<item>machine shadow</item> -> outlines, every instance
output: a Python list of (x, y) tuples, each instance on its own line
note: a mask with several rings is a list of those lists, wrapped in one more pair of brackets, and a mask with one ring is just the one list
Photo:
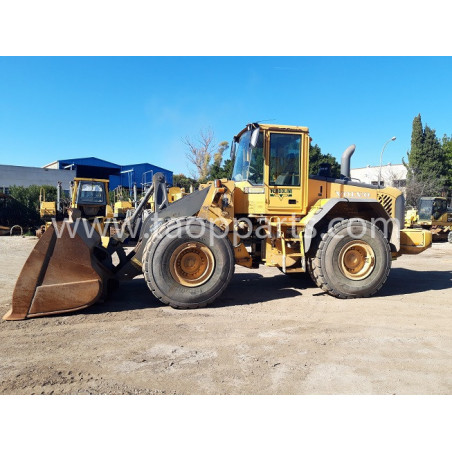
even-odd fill
[[(238, 305), (245, 305), (270, 301), (275, 299), (302, 296), (301, 290), (310, 287), (315, 287), (310, 278), (303, 274), (298, 278), (288, 277), (284, 274), (266, 277), (255, 273), (236, 273), (229, 285), (223, 293), (209, 308), (219, 308)], [(84, 310), (83, 314), (99, 314), (109, 312), (129, 311), (161, 307), (165, 306), (153, 296), (143, 278), (140, 278), (122, 282), (119, 287), (106, 301), (92, 305)]]
[(302, 290), (308, 288), (316, 287), (310, 277), (304, 273), (296, 276), (287, 276), (283, 274), (279, 274), (272, 276), (265, 276), (255, 273), (237, 273), (234, 277), (228, 287), (218, 299), (208, 307), (215, 308), (220, 308), (230, 306), (246, 305), (271, 301), (277, 299), (298, 296), (302, 296)]
[[(303, 295), (303, 289), (317, 288), (308, 275), (302, 274), (296, 277), (292, 277), (281, 274), (265, 277), (257, 273), (236, 273), (230, 284), (219, 298), (207, 308), (214, 309), (232, 306), (247, 305), (266, 302), (282, 298), (289, 298)], [(376, 296), (381, 297), (386, 297), (446, 289), (452, 287), (452, 271), (419, 271), (400, 268), (391, 269), (389, 277), (384, 286)], [(98, 314), (110, 312), (116, 312), (140, 310), (165, 306), (151, 294), (143, 278), (133, 280), (122, 282), (120, 286), (105, 302), (96, 304), (84, 310), (84, 314)], [(322, 290), (312, 296), (326, 295)]]
[(392, 269), (384, 286), (376, 296), (385, 297), (397, 295), (402, 295), (425, 292), (433, 290), (442, 290), (452, 288), (452, 271), (448, 270), (444, 271), (420, 271), (403, 268), (395, 268)]
[(152, 294), (143, 278), (139, 278), (126, 281), (122, 281), (117, 289), (112, 293), (103, 302), (97, 303), (85, 309), (82, 313), (89, 314), (98, 314), (110, 312), (117, 312), (138, 310), (161, 307), (162, 303), (157, 300)]

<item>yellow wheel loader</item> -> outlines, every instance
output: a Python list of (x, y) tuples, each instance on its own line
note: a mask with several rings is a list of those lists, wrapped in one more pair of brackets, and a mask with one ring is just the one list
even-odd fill
[[(58, 184), (57, 191), (57, 201), (50, 202), (45, 200), (45, 190), (41, 187), (40, 196), (40, 218), (46, 222), (37, 232), (37, 236), (41, 238), (44, 233), (52, 224), (52, 220), (61, 220), (63, 217), (68, 216), (73, 219), (80, 218), (84, 218), (91, 222), (99, 234), (104, 234), (113, 218), (113, 211), (110, 205), (108, 185), (109, 181), (105, 179), (83, 178), (76, 177), (71, 184), (71, 198), (69, 207), (63, 207), (61, 183)], [(66, 201), (68, 205), (70, 201)]]
[(126, 218), (128, 212), (134, 208), (134, 201), (136, 201), (136, 186), (134, 186), (133, 191), (134, 195), (132, 200), (129, 196), (129, 190), (126, 190), (123, 186), (118, 186), (113, 190), (114, 204), (114, 218), (118, 220), (122, 220)]
[(40, 201), (40, 218), (44, 220), (48, 220), (52, 218), (55, 218), (57, 214), (57, 206), (56, 208), (57, 203), (53, 201), (46, 201), (46, 198), (45, 191), (44, 187), (41, 187), (40, 190), (39, 203)]
[[(125, 195), (125, 190), (121, 187), (117, 187), (115, 190), (114, 215), (114, 218), (118, 220), (119, 224), (121, 224), (121, 220), (124, 220), (129, 214), (133, 213), (136, 202), (136, 190), (134, 196), (134, 201), (133, 201)], [(174, 187), (169, 187), (167, 190), (168, 203), (172, 203), (186, 195), (184, 188)], [(146, 209), (155, 209), (153, 196), (150, 196), (146, 205)]]
[(74, 178), (74, 183), (71, 192), (71, 206), (68, 210), (69, 218), (73, 221), (79, 218), (85, 219), (92, 223), (99, 234), (106, 236), (108, 226), (112, 221), (114, 214), (113, 210), (110, 204), (109, 195), (109, 179)]
[[(40, 239), (46, 230), (51, 224), (52, 218), (57, 218), (57, 202), (53, 201), (46, 201), (45, 187), (41, 187), (40, 190), (39, 200), (40, 206), (40, 219), (46, 222), (36, 231), (36, 236)], [(57, 188), (57, 190), (60, 190), (60, 182)]]
[(411, 209), (407, 211), (405, 219), (405, 226), (411, 228), (421, 228), (431, 230), (433, 240), (447, 240), (452, 243), (452, 210), (447, 205), (447, 199), (444, 197), (421, 197), (419, 201), (417, 209)]
[[(48, 229), (36, 246), (22, 269), (14, 291), (11, 310), (3, 318), (16, 320), (77, 310), (90, 305), (103, 296), (120, 281), (130, 279), (142, 274), (152, 294), (162, 302), (175, 308), (200, 308), (212, 303), (227, 287), (233, 275), (235, 264), (255, 269), (261, 264), (279, 268), (286, 274), (308, 273), (321, 289), (333, 296), (341, 298), (367, 297), (376, 293), (385, 283), (393, 260), (405, 253), (417, 254), (431, 246), (431, 232), (425, 230), (403, 229), (405, 204), (403, 194), (395, 188), (382, 188), (355, 182), (350, 179), (350, 159), (355, 149), (354, 145), (347, 148), (342, 157), (341, 175), (340, 179), (332, 178), (328, 167), (323, 167), (321, 174), (309, 176), (309, 132), (307, 127), (262, 124), (248, 124), (234, 137), (231, 150), (235, 163), (231, 180), (216, 180), (169, 204), (164, 176), (160, 172), (154, 175), (152, 184), (131, 216), (126, 219), (120, 232), (111, 238), (107, 247), (102, 247), (100, 237), (86, 219), (66, 221)], [(136, 240), (136, 246), (126, 255), (123, 243), (128, 236)], [(151, 196), (156, 201), (152, 210), (145, 208)]]

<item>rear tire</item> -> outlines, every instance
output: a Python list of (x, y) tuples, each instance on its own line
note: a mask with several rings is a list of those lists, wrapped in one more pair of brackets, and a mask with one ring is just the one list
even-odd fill
[(215, 225), (209, 221), (194, 217), (171, 220), (163, 224), (151, 237), (147, 243), (143, 258), (144, 268), (144, 276), (149, 288), (160, 301), (175, 308), (187, 309), (204, 307), (213, 302), (224, 290), (228, 285), (233, 275), (235, 260), (232, 246), (227, 237), (221, 237), (222, 231)]
[(348, 219), (336, 224), (323, 234), (319, 242), (315, 257), (311, 258), (308, 266), (309, 272), (317, 286), (329, 294), (338, 298), (351, 298), (368, 297), (376, 293), (384, 284), (391, 268), (391, 253), (389, 244), (380, 229), (368, 221), (357, 219)]

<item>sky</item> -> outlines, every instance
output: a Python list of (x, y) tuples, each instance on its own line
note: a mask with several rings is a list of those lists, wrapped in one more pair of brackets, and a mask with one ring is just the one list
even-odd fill
[(258, 122), (308, 126), (314, 144), (318, 144), (324, 153), (330, 153), (340, 161), (341, 154), (351, 143), (356, 145), (351, 168), (378, 165), (383, 144), (393, 136), (398, 138), (386, 146), (383, 162), (400, 163), (410, 147), (412, 119), (420, 112), (423, 123), (435, 129), (438, 137), (452, 134), (452, 57), (295, 57), (0, 57), (0, 164), (40, 166), (59, 159), (96, 157), (120, 164), (148, 162), (175, 172), (189, 174), (184, 137), (198, 138), (201, 130), (213, 130), (217, 142), (228, 141), (248, 123)]

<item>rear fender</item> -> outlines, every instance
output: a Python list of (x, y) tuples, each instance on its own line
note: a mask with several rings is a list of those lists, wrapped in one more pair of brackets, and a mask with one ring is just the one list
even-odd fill
[(359, 200), (344, 198), (329, 199), (324, 205), (313, 206), (312, 212), (308, 212), (304, 236), (304, 248), (306, 255), (309, 251), (313, 241), (322, 228), (323, 228), (336, 219), (339, 221), (348, 218), (360, 218), (374, 223), (382, 230), (389, 242), (393, 251), (399, 251), (400, 247), (400, 226), (396, 220), (390, 217), (378, 200), (371, 199)]

